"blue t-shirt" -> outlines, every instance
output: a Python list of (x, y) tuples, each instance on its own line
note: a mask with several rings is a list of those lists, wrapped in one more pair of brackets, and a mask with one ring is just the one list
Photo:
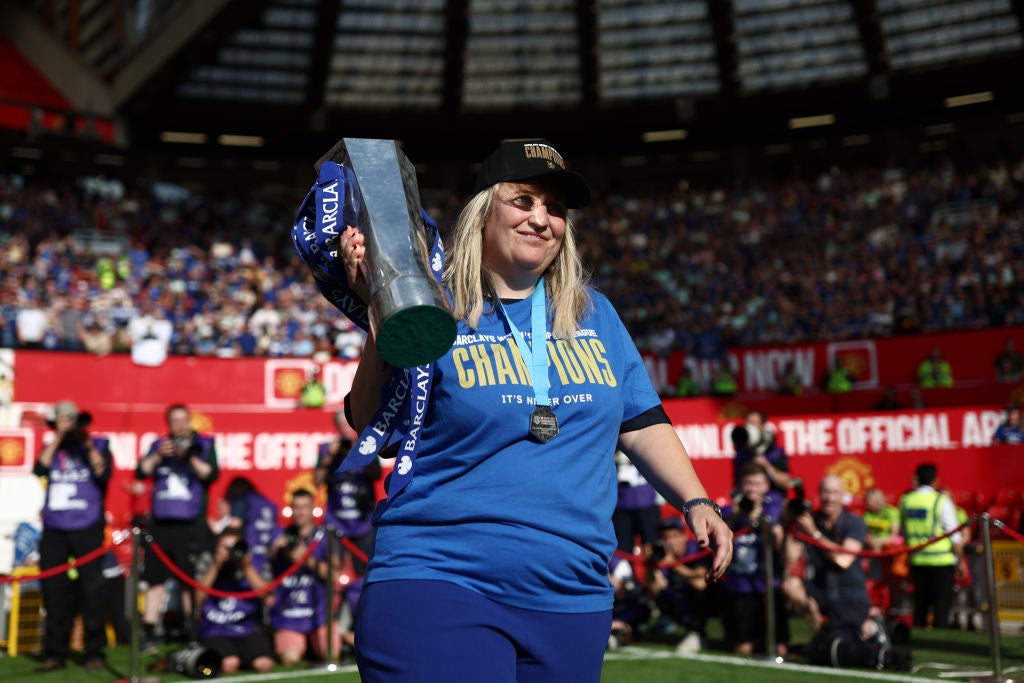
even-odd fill
[[(621, 424), (661, 404), (640, 356), (614, 309), (604, 296), (592, 291), (593, 309), (586, 314), (574, 341), (548, 338), (550, 395), (560, 431), (549, 443), (541, 443), (528, 433), (534, 400), (533, 384), (501, 312), (485, 313), (474, 333), (462, 322), (453, 348), (437, 362), (431, 398), (420, 443), (415, 478), (400, 494), (378, 505), (374, 521), (378, 528), (367, 578), (368, 583), (397, 579), (447, 580), (508, 605), (544, 611), (579, 613), (612, 609), (613, 593), (606, 571), (616, 545), (611, 518), (618, 497), (614, 454)], [(531, 300), (505, 303), (509, 315), (528, 340), (531, 327)]]

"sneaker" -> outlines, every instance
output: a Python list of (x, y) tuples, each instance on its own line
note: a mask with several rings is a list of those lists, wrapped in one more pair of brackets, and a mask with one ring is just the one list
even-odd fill
[(676, 654), (685, 655), (690, 655), (699, 653), (702, 649), (702, 644), (700, 634), (692, 630), (679, 642), (675, 649)]
[(140, 639), (139, 646), (139, 652), (143, 655), (150, 655), (157, 654), (160, 648), (160, 644), (157, 639), (144, 637)]

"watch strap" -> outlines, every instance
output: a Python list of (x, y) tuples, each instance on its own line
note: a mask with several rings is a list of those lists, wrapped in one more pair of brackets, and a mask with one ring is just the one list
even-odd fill
[(720, 507), (712, 500), (708, 498), (695, 498), (686, 502), (683, 506), (682, 510), (684, 515), (688, 515), (693, 508), (700, 505), (705, 505), (711, 507), (719, 517), (722, 517), (722, 513)]

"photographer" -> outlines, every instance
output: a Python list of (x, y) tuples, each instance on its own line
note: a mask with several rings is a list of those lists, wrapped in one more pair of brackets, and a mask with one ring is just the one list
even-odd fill
[(652, 542), (656, 539), (661, 512), (656, 491), (621, 450), (616, 450), (615, 457), (618, 484), (616, 505), (612, 518), (619, 551), (633, 554), (636, 538), (639, 537), (644, 554), (649, 553)]
[[(785, 512), (784, 523), (811, 538), (815, 542), (805, 544), (792, 535), (786, 537), (784, 549), (787, 575), (782, 584), (784, 593), (798, 614), (802, 614), (815, 632), (805, 651), (813, 664), (837, 667), (868, 667), (910, 670), (909, 651), (890, 647), (882, 620), (869, 617), (870, 603), (866, 587), (866, 579), (858, 553), (865, 547), (866, 529), (863, 519), (845, 509), (842, 504), (844, 489), (842, 479), (836, 475), (826, 475), (819, 486), (820, 510), (812, 511), (803, 501), (791, 501)], [(801, 579), (792, 569), (803, 554), (806, 558), (805, 576)]]
[(708, 583), (706, 579), (710, 558), (704, 558), (681, 564), (679, 560), (697, 552), (699, 548), (695, 542), (691, 542), (680, 518), (671, 517), (662, 520), (659, 526), (659, 540), (652, 544), (648, 570), (648, 593), (663, 617), (687, 629), (686, 636), (675, 646), (678, 654), (694, 654), (702, 650), (709, 610)]
[[(41, 451), (33, 470), (34, 474), (47, 480), (46, 496), (42, 512), (43, 530), (39, 545), (40, 569), (44, 570), (64, 564), (72, 558), (79, 558), (103, 545), (105, 493), (110, 476), (112, 459), (107, 439), (92, 436), (86, 431), (92, 417), (80, 412), (73, 401), (63, 401), (57, 404), (53, 421), (54, 437)], [(36, 671), (45, 672), (64, 668), (70, 651), (70, 638), (76, 605), (81, 612), (84, 626), (85, 668), (90, 671), (102, 671), (106, 667), (103, 649), (107, 645), (104, 619), (106, 611), (100, 599), (103, 582), (101, 561), (93, 561), (42, 581), (43, 600), (46, 613), (44, 648), (45, 660)]]
[[(326, 653), (326, 582), (328, 574), (326, 559), (326, 542), (321, 542), (303, 567), (287, 578), (275, 589), (270, 610), (270, 623), (274, 631), (274, 649), (282, 664), (290, 666), (301, 662), (310, 646), (320, 658)], [(292, 524), (286, 527), (279, 527), (270, 547), (270, 566), (275, 577), (283, 573), (303, 556), (317, 529), (313, 517), (314, 497), (307, 489), (300, 489), (291, 494)]]
[(763, 651), (766, 643), (766, 549), (764, 545), (764, 525), (768, 526), (773, 552), (773, 574), (775, 641), (775, 652), (767, 654), (784, 657), (788, 654), (789, 624), (782, 593), (779, 589), (781, 573), (781, 553), (784, 534), (776, 516), (772, 516), (764, 507), (765, 498), (769, 491), (768, 477), (763, 467), (756, 462), (749, 462), (741, 469), (739, 482), (740, 496), (737, 504), (723, 507), (723, 515), (734, 532), (734, 560), (725, 576), (725, 610), (723, 618), (727, 640), (735, 653), (750, 657), (757, 650)]
[(240, 529), (251, 553), (252, 562), (257, 571), (262, 572), (267, 560), (269, 548), (277, 526), (278, 507), (257, 490), (255, 486), (248, 478), (239, 476), (232, 479), (227, 488), (224, 497), (230, 507), (229, 526)]
[[(152, 478), (152, 512), (148, 530), (173, 563), (188, 573), (193, 574), (195, 558), (208, 544), (209, 531), (205, 520), (208, 488), (216, 479), (219, 472), (213, 437), (199, 434), (191, 427), (189, 409), (183, 405), (175, 403), (165, 411), (169, 434), (156, 440), (145, 457), (140, 460), (135, 477), (140, 480)], [(165, 583), (170, 577), (169, 571), (147, 544), (142, 580), (148, 584), (143, 619), (142, 651), (151, 651), (156, 648), (158, 624), (161, 618), (165, 594)], [(182, 604), (185, 618), (191, 620), (193, 614), (191, 594), (183, 589)]]
[(770, 483), (770, 490), (763, 501), (768, 515), (778, 518), (781, 513), (783, 502), (794, 480), (789, 471), (788, 456), (777, 442), (775, 430), (768, 422), (765, 414), (758, 410), (752, 410), (747, 413), (744, 423), (734, 428), (730, 434), (735, 450), (735, 455), (733, 460), (734, 490), (738, 491), (740, 474), (746, 464), (752, 462), (762, 466)]
[[(338, 410), (333, 419), (338, 434), (333, 440), (320, 444), (313, 482), (316, 488), (327, 484), (327, 514), (325, 523), (331, 529), (347, 537), (366, 555), (370, 554), (373, 544), (374, 532), (371, 520), (376, 500), (375, 483), (381, 476), (380, 460), (375, 460), (368, 465), (345, 472), (338, 472), (337, 469), (351, 448), (355, 432), (348, 424), (343, 410)], [(340, 564), (349, 551), (332, 534), (330, 542), (334, 544), (332, 553)], [(353, 555), (352, 560), (354, 571), (360, 577), (365, 574), (366, 564), (364, 560)]]
[[(218, 598), (201, 591), (196, 597), (200, 613), (197, 638), (203, 647), (217, 652), (221, 657), (221, 673), (228, 674), (247, 668), (263, 674), (274, 667), (273, 650), (263, 629), (262, 602), (258, 597), (240, 599), (233, 597)], [(230, 528), (218, 535), (212, 555), (204, 553), (199, 562), (199, 581), (203, 586), (236, 593), (264, 588), (267, 583), (252, 565), (250, 552), (239, 530)]]

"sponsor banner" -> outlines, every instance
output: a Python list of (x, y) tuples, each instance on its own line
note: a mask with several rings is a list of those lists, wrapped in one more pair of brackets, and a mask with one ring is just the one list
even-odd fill
[[(339, 406), (349, 389), (358, 362), (336, 360), (317, 366), (311, 359), (271, 359), (255, 358), (223, 359), (171, 356), (159, 367), (143, 367), (133, 364), (128, 354), (111, 354), (100, 358), (89, 354), (36, 351), (18, 351), (0, 356), (0, 406), (6, 396), (20, 402), (52, 403), (67, 397), (84, 405), (125, 410), (140, 405), (166, 405), (177, 402), (209, 406), (241, 406), (283, 409), (297, 406), (301, 389), (311, 369), (318, 366), (330, 406)], [(989, 391), (994, 377), (994, 361), (1008, 338), (1016, 339), (1018, 348), (1024, 348), (1024, 327), (829, 343), (733, 348), (725, 355), (737, 374), (740, 390), (747, 394), (771, 396), (785, 367), (791, 362), (808, 394), (820, 387), (829, 365), (838, 357), (853, 374), (856, 388), (878, 391), (889, 384), (906, 389), (916, 383), (915, 372), (920, 361), (937, 345), (952, 366), (958, 392)], [(690, 366), (699, 382), (707, 386), (714, 370), (714, 361), (688, 358), (679, 351), (666, 358), (649, 356), (644, 359), (654, 382), (663, 394), (675, 387), (683, 365)], [(820, 410), (854, 410), (860, 407), (840, 405), (814, 408), (804, 396), (787, 412), (808, 413)], [(938, 397), (938, 401), (927, 400), (928, 405), (952, 405), (956, 397)], [(960, 401), (960, 405), (978, 403), (974, 398)], [(1007, 387), (1006, 396), (991, 399), (996, 404), (1011, 394)], [(849, 396), (865, 396), (870, 392), (854, 392)]]
[[(995, 375), (994, 360), (1003, 349), (1006, 338), (1016, 339), (1017, 348), (1024, 348), (1024, 326), (986, 330), (824, 343), (732, 348), (725, 355), (736, 376), (742, 393), (775, 392), (779, 377), (790, 362), (805, 389), (820, 388), (828, 370), (838, 357), (851, 373), (857, 389), (873, 389), (890, 384), (898, 386), (916, 384), (916, 368), (935, 346), (940, 348), (944, 358), (950, 362), (956, 383), (968, 385), (992, 381)], [(689, 367), (698, 383), (708, 388), (717, 361), (687, 356), (679, 350), (666, 358), (649, 355), (644, 357), (655, 384), (662, 392), (675, 387), (683, 366)]]
[[(1000, 488), (1024, 489), (1024, 447), (991, 445), (991, 437), (1002, 415), (995, 409), (946, 409), (877, 413), (789, 416), (772, 420), (779, 441), (789, 455), (791, 473), (802, 478), (811, 497), (824, 474), (840, 474), (853, 496), (874, 485), (894, 496), (908, 489), (914, 468), (924, 461), (938, 465), (941, 482), (957, 490), (992, 492)], [(334, 437), (331, 410), (270, 410), (259, 412), (193, 410), (193, 428), (214, 435), (222, 475), (210, 491), (211, 505), (218, 500), (233, 477), (245, 476), (270, 498), (283, 505), (298, 487), (313, 490), (312, 475), (319, 444)], [(136, 463), (155, 440), (166, 433), (162, 410), (123, 412), (95, 410), (92, 432), (109, 437), (116, 467), (106, 499), (116, 523), (123, 523), (148, 508), (148, 490), (133, 499), (131, 491)], [(740, 420), (720, 418), (717, 402), (709, 400), (668, 400), (665, 407), (708, 492), (717, 499), (730, 495), (733, 451), (730, 433)], [(30, 470), (47, 429), (0, 430), (0, 444), (6, 444), (11, 466)], [(317, 502), (324, 505), (324, 490), (316, 492)], [(390, 470), (393, 460), (386, 460), (385, 467)]]
[[(941, 484), (954, 489), (990, 493), (1000, 488), (1024, 490), (1024, 447), (991, 445), (991, 437), (1003, 416), (998, 409), (954, 409), (797, 416), (786, 416), (772, 421), (779, 443), (788, 455), (792, 474), (801, 478), (809, 495), (813, 495), (824, 474), (840, 474), (850, 495), (860, 494), (874, 485), (894, 497), (909, 489), (914, 468), (925, 461), (938, 465)], [(734, 453), (730, 435), (741, 420), (718, 418), (716, 402), (708, 400), (686, 401), (666, 401), (666, 409), (703, 482), (714, 497), (728, 496), (732, 487), (732, 460)]]

